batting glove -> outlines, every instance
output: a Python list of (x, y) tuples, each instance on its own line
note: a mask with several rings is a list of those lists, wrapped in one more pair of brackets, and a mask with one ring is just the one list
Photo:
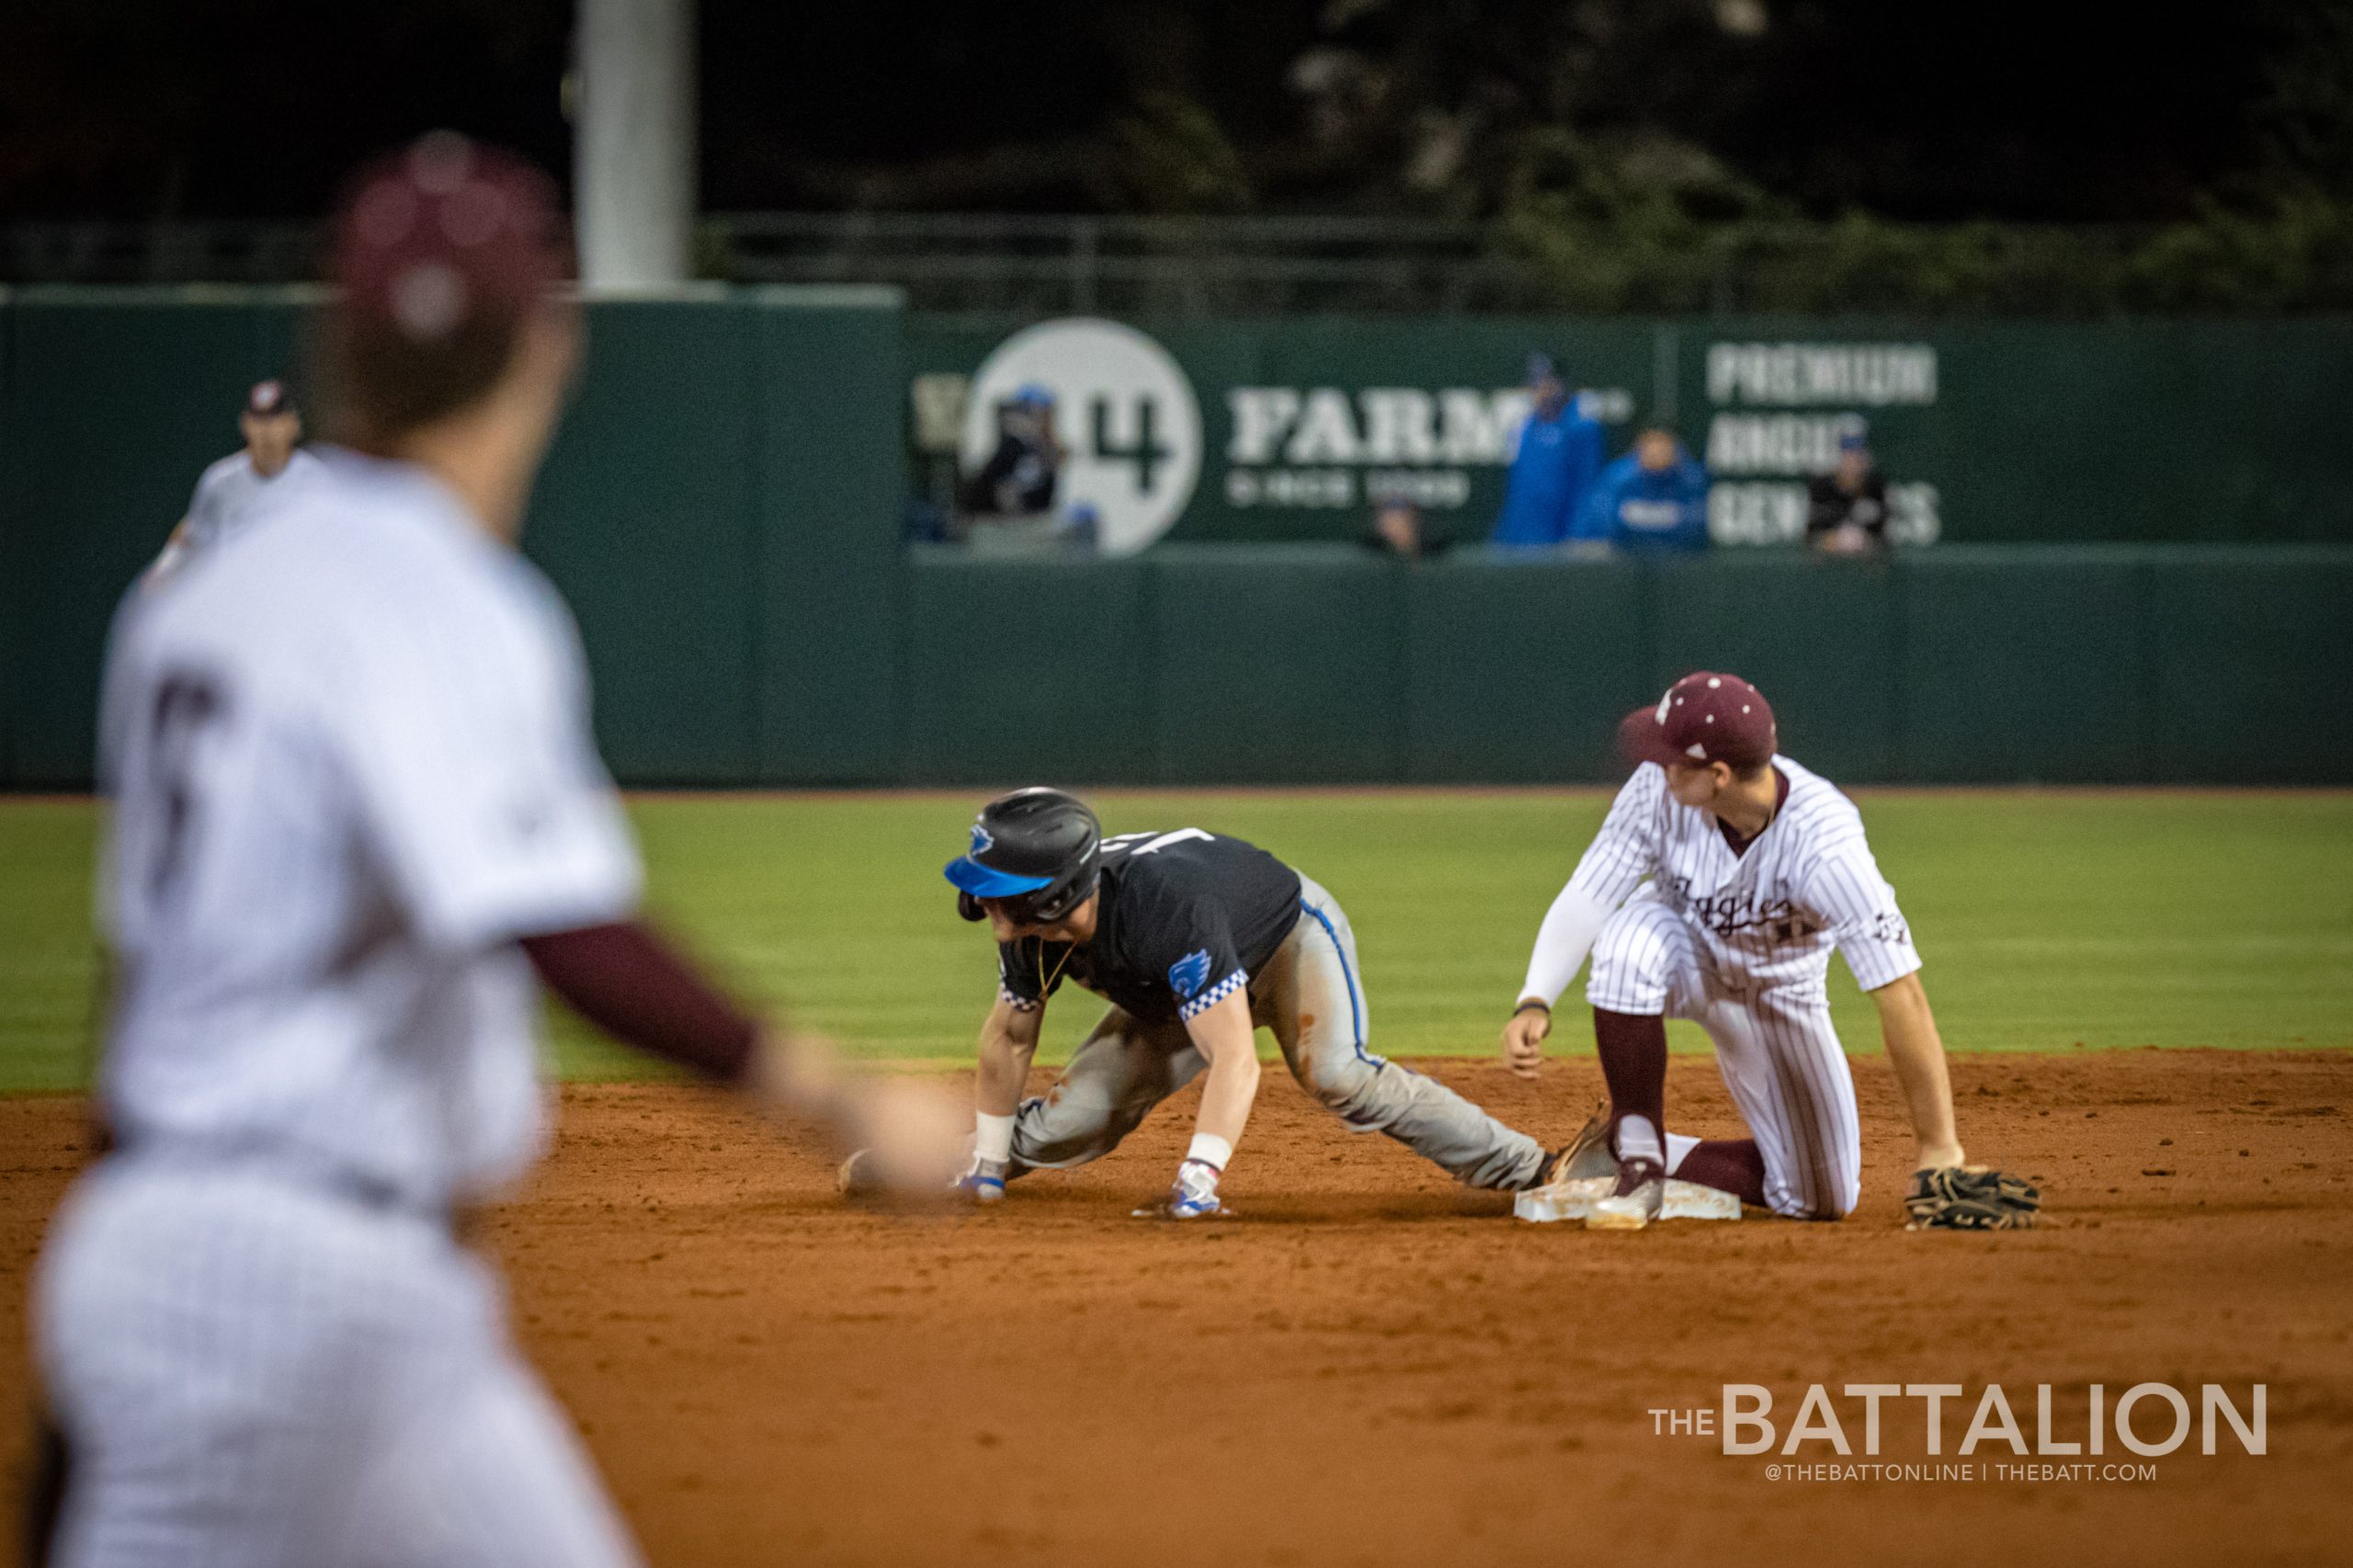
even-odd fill
[(1225, 1217), (1232, 1212), (1222, 1204), (1216, 1187), (1222, 1172), (1204, 1160), (1188, 1159), (1181, 1165), (1169, 1194), (1160, 1203), (1134, 1211), (1136, 1217), (1189, 1220)]

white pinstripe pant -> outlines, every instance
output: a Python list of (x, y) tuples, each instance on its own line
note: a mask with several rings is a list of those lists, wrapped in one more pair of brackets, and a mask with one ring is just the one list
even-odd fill
[(1615, 913), (1604, 926), (1594, 946), (1586, 999), (1597, 1008), (1631, 1015), (1661, 1015), (1699, 1023), (1712, 1040), (1722, 1077), (1764, 1159), (1766, 1200), (1776, 1212), (1791, 1217), (1833, 1219), (1852, 1211), (1859, 1199), (1859, 1122), (1851, 1073), (1832, 1025), (1826, 998), (1716, 972), (1707, 963), (1684, 917), (1644, 890)]
[(508, 1343), (496, 1277), (430, 1219), (358, 1202), (275, 1173), (114, 1157), (84, 1178), (53, 1225), (35, 1291), (39, 1349), (49, 1401), (72, 1449), (72, 1470), (51, 1561), (63, 1568), (626, 1568), (639, 1560), (568, 1423)]

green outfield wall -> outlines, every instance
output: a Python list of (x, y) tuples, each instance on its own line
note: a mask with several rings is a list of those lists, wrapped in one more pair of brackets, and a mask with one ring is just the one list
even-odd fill
[[(1877, 566), (1757, 552), (1688, 562), (1527, 564), (1471, 560), (1407, 565), (1335, 547), (1170, 546), (1138, 562), (1040, 568), (927, 553), (911, 563), (902, 778), (981, 785), (1036, 777), (1142, 783), (1279, 782), (1536, 783), (1608, 778), (1616, 721), (1694, 667), (1736, 669), (1774, 699), (1790, 753), (1843, 780), (1937, 783), (2347, 782), (2353, 779), (2353, 732), (2318, 694), (2353, 682), (2353, 657), (2331, 627), (2353, 602), (2353, 551), (2339, 548), (1944, 547)], [(1073, 656), (1055, 663), (1027, 658), (1037, 627), (1084, 630)]]
[[(1868, 394), (1883, 447), (1906, 415), (1920, 453), (2011, 420), (2021, 459), (2118, 465), (2118, 388), (2141, 388), (2137, 464), (2213, 507), (2186, 525), (2141, 488), (2129, 506), (2081, 491), (2080, 515), (2130, 542), (1969, 544), (1946, 494), (1944, 540), (1876, 566), (1730, 546), (1688, 562), (1503, 562), (1468, 551), (1409, 566), (1338, 543), (1363, 517), (1317, 506), (1303, 540), (1261, 507), (1189, 507), (1164, 543), (1120, 560), (981, 559), (899, 544), (917, 426), (939, 415), (939, 345), (966, 333), (981, 364), (996, 326), (906, 320), (888, 291), (793, 290), (593, 305), (588, 368), (536, 496), (526, 545), (573, 604), (590, 656), (603, 748), (621, 778), (639, 785), (990, 784), (1043, 778), (1100, 782), (1534, 783), (1606, 778), (1615, 719), (1693, 666), (1737, 668), (1774, 696), (1792, 754), (1853, 782), (2353, 782), (2353, 730), (2338, 710), (2353, 665), (2338, 626), (2353, 600), (2345, 338), (2338, 325), (1935, 328), (1938, 357), (1785, 354), (1767, 337), (1648, 324), (1227, 324), (1200, 329), (1237, 386), (1298, 391), (1256, 405), (1251, 451), (1280, 455), (1306, 419), (1324, 422), (1307, 453), (1417, 449), (1419, 409), (1460, 456), (1486, 449), (1495, 404), (1458, 403), (1449, 437), (1443, 393), (1532, 337), (1709, 412), (1829, 392)], [(179, 516), (197, 472), (232, 446), (244, 386), (296, 364), (311, 300), (299, 293), (29, 290), (0, 299), (0, 788), (78, 789), (89, 783), (97, 670), (113, 607)], [(1200, 410), (1196, 485), (1231, 486), (1232, 402)], [(2001, 411), (1956, 381), (1969, 341), (2022, 369)], [(1970, 508), (2029, 515), (2007, 456), (1955, 468), (1988, 471)], [(1125, 467), (1169, 433), (1141, 429), (1132, 399), (1100, 426)], [(1820, 429), (1745, 426), (1730, 439), (1804, 446)], [(1817, 339), (1900, 344), (1896, 334), (1809, 325)], [(1173, 330), (1165, 335), (1191, 375), (1211, 360)], [(2109, 382), (2078, 360), (2112, 338)], [(1362, 383), (1309, 408), (1353, 361)], [(2166, 543), (2210, 534), (2264, 543)]]
[[(777, 289), (664, 301), (598, 302), (588, 311), (588, 365), (534, 497), (526, 547), (562, 587), (580, 624), (597, 691), (601, 740), (618, 773), (637, 784), (774, 784), (886, 778), (895, 776), (904, 444), (902, 314), (890, 290)], [(89, 780), (98, 665), (113, 608), (182, 514), (201, 467), (238, 444), (234, 415), (252, 380), (300, 370), (311, 295), (289, 291), (40, 290), (0, 299), (0, 784), (17, 789), (80, 788)]]
[(2353, 319), (2277, 322), (1960, 323), (1889, 320), (1220, 320), (1117, 324), (1146, 341), (1122, 347), (1083, 321), (1029, 324), (1012, 318), (920, 316), (909, 323), (908, 354), (918, 446), (960, 445), (969, 464), (988, 427), (974, 409), (1032, 380), (1059, 392), (1058, 435), (1072, 451), (1066, 494), (1176, 541), (1270, 542), (1352, 538), (1380, 492), (1413, 494), (1439, 538), (1484, 539), (1499, 508), (1527, 354), (1547, 350), (1623, 451), (1640, 425), (1664, 424), (1711, 469), (1711, 533), (1722, 547), (1787, 544), (1802, 531), (1805, 479), (1828, 467), (1841, 432), (1865, 431), (1888, 478), (1895, 525), (1917, 541), (1967, 542), (2353, 542)]

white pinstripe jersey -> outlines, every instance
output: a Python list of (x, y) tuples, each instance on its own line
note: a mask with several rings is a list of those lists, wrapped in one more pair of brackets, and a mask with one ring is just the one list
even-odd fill
[(209, 550), (258, 514), (263, 500), (283, 501), (280, 492), (292, 492), (316, 480), (324, 469), (320, 458), (299, 447), (290, 453), (288, 463), (275, 475), (264, 477), (255, 469), (249, 453), (243, 449), (210, 464), (199, 477), (185, 516), (188, 527), (188, 550)]
[(1660, 766), (1643, 763), (1620, 791), (1570, 884), (1613, 909), (1649, 880), (1651, 893), (1685, 915), (1711, 967), (1722, 977), (1821, 994), (1832, 949), (1842, 951), (1859, 986), (1870, 991), (1922, 967), (1905, 922), (1868, 845), (1858, 809), (1835, 785), (1783, 756), (1773, 763), (1789, 780), (1789, 795), (1775, 817), (1742, 855), (1733, 853), (1712, 813), (1675, 801)]
[(334, 453), (315, 479), (265, 507), (226, 547), (197, 557), (171, 594), (136, 597), (118, 622), (102, 715), (101, 767), (115, 802), (100, 877), (100, 917), (117, 958), (119, 984), (101, 1089), (126, 1144), (251, 1153), (381, 1185), (425, 1205), (476, 1194), (515, 1175), (538, 1151), (543, 1110), (538, 1082), (533, 978), (511, 938), (618, 918), (633, 907), (640, 877), (634, 850), (588, 732), (585, 673), (570, 617), (534, 567), (480, 531), (451, 494), (421, 469)]

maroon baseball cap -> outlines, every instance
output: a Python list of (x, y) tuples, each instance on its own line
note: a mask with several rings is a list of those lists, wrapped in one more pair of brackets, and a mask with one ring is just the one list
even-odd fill
[(1778, 748), (1776, 722), (1763, 694), (1736, 676), (1701, 670), (1676, 682), (1654, 706), (1636, 710), (1622, 721), (1618, 735), (1621, 751), (1631, 763), (1724, 763), (1743, 773), (1770, 760)]
[(569, 271), (552, 181), (517, 156), (447, 131), (435, 131), (359, 176), (335, 222), (331, 270), (347, 312), (420, 345), (448, 340), (468, 324), (518, 318), (546, 297)]
[(281, 380), (270, 379), (255, 383), (249, 390), (245, 410), (247, 414), (259, 416), (271, 416), (297, 413), (297, 406), (290, 390)]

